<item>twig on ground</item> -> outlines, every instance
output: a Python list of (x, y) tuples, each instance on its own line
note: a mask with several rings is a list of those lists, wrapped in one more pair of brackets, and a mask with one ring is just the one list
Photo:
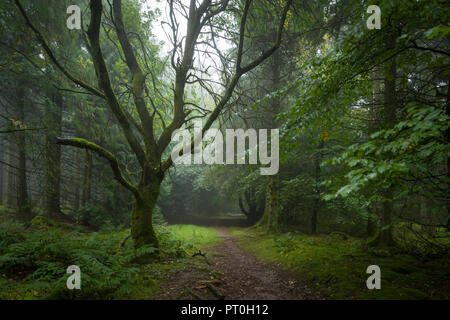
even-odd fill
[(212, 263), (206, 256), (206, 254), (201, 252), (201, 250), (198, 250), (198, 252), (193, 254), (192, 257), (201, 256), (204, 258), (205, 258), (205, 260), (208, 265), (212, 265)]
[(119, 244), (119, 248), (125, 247), (124, 246), (126, 242), (131, 236), (131, 234), (130, 234), (126, 236), (123, 241)]
[(224, 300), (225, 296), (222, 293), (218, 288), (211, 284), (208, 284), (208, 287), (214, 294), (219, 300)]
[(185, 290), (195, 298), (198, 300), (204, 300), (201, 296), (197, 294), (192, 290), (186, 286), (184, 286)]

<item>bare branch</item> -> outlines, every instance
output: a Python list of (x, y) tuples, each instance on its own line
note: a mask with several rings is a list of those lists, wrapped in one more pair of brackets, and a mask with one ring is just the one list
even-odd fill
[(100, 33), (100, 28), (102, 12), (103, 8), (101, 0), (91, 0), (90, 4), (91, 10), (91, 18), (89, 27), (87, 33), (90, 45), (89, 46), (95, 69), (99, 85), (104, 92), (109, 105), (117, 119), (131, 148), (136, 155), (141, 167), (144, 167), (146, 156), (142, 147), (141, 146), (130, 125), (129, 119), (121, 106), (112, 88), (108, 72), (101, 48), (99, 39)]
[[(284, 8), (278, 27), (277, 38), (274, 45), (251, 63), (242, 68), (239, 67), (227, 87), (224, 94), (211, 113), (202, 129), (202, 135), (211, 127), (213, 123), (219, 116), (224, 108), (228, 103), (238, 82), (242, 75), (252, 70), (273, 54), (281, 45), (282, 34), (288, 12), (293, 0), (289, 0)], [(247, 0), (245, 10), (243, 14), (243, 18), (241, 20), (241, 25), (240, 30), (245, 33), (245, 23), (246, 18), (244, 18), (248, 13), (251, 0)], [(172, 164), (172, 160), (169, 156), (162, 165), (162, 170), (167, 170)], [(241, 54), (242, 56), (243, 40), (243, 36), (241, 32), (240, 38), (242, 41), (239, 46)], [(191, 151), (194, 147), (194, 137), (191, 141)], [(239, 54), (238, 55), (238, 61), (240, 61)]]
[(132, 74), (132, 89), (133, 97), (139, 116), (141, 120), (144, 134), (144, 140), (147, 150), (154, 149), (156, 147), (153, 136), (153, 120), (147, 109), (143, 94), (144, 92), (145, 78), (141, 68), (138, 63), (124, 26), (121, 5), (121, 0), (113, 0), (113, 10), (117, 36), (124, 52), (126, 62)]

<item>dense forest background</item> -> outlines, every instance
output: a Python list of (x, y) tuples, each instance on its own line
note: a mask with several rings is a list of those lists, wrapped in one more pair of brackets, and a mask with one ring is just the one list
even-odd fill
[[(122, 285), (145, 262), (149, 279), (138, 278), (147, 285), (163, 269), (161, 262), (180, 257), (194, 249), (175, 236), (167, 224), (193, 224), (209, 226), (245, 227), (284, 241), (276, 243), (286, 255), (300, 243), (295, 235), (334, 237), (339, 241), (358, 238), (358, 251), (395, 259), (396, 254), (411, 256), (421, 263), (434, 262), (442, 280), (448, 276), (450, 239), (450, 50), (450, 8), (444, 0), (321, 1), (277, 0), (239, 1), (137, 1), (8, 0), (0, 2), (0, 265), (1, 298), (68, 297), (64, 290), (53, 290), (53, 282), (65, 283), (65, 269), (72, 264), (84, 265), (90, 275), (83, 297), (123, 297), (117, 288), (131, 292), (138, 284)], [(277, 175), (260, 175), (259, 165), (176, 165), (170, 163), (171, 133), (182, 126), (190, 127), (195, 119), (203, 119), (204, 129), (280, 129), (280, 166)], [(81, 30), (66, 28), (68, 6), (75, 4), (81, 8)], [(367, 7), (375, 3), (381, 8), (381, 29), (369, 29)], [(448, 277), (427, 298), (439, 291), (448, 299)], [(107, 280), (99, 278), (106, 269), (110, 276)], [(426, 277), (414, 280), (425, 285)], [(111, 255), (119, 249), (125, 253)]]

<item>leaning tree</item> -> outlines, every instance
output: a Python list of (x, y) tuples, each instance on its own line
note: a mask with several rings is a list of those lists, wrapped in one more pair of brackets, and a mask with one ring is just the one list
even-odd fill
[[(287, 16), (292, 0), (285, 1), (281, 8), (277, 8), (273, 1), (267, 0), (267, 10), (279, 10), (279, 21), (274, 37), (275, 41), (252, 60), (247, 59), (244, 53), (251, 44), (251, 34), (248, 30), (248, 24), (252, 23), (252, 0), (222, 0), (218, 1), (208, 0), (199, 1), (191, 0), (187, 5), (186, 1), (168, 0), (168, 33), (172, 47), (170, 58), (173, 80), (169, 120), (161, 114), (161, 107), (157, 105), (157, 99), (152, 99), (150, 87), (155, 84), (155, 77), (144, 48), (145, 41), (139, 40), (137, 45), (132, 37), (137, 36), (127, 31), (123, 17), (121, 0), (108, 1), (110, 11), (104, 8), (102, 0), (90, 0), (90, 18), (87, 30), (83, 32), (86, 47), (91, 55), (97, 81), (97, 86), (90, 84), (74, 75), (59, 61), (45, 37), (32, 21), (19, 0), (14, 1), (29, 27), (34, 32), (44, 51), (59, 70), (76, 85), (90, 93), (105, 100), (115, 117), (132, 151), (135, 155), (140, 168), (139, 182), (136, 186), (126, 178), (117, 159), (111, 152), (92, 142), (78, 138), (58, 138), (56, 143), (91, 150), (108, 161), (118, 182), (133, 193), (135, 199), (132, 212), (131, 235), (137, 247), (148, 244), (158, 247), (158, 241), (152, 225), (152, 215), (160, 190), (160, 186), (166, 172), (173, 164), (171, 157), (167, 152), (173, 133), (193, 118), (192, 113), (205, 119), (202, 132), (207, 131), (232, 100), (233, 92), (241, 77), (258, 66), (273, 54), (280, 46)], [(120, 44), (118, 48), (129, 70), (131, 77), (129, 88), (137, 115), (130, 112), (120, 103), (118, 90), (112, 84), (110, 71), (104, 57), (101, 44), (103, 32), (101, 22), (105, 19), (111, 19), (116, 38)], [(201, 107), (187, 98), (188, 87), (193, 85), (200, 86), (212, 95), (213, 108)], [(220, 37), (228, 39), (236, 48), (228, 54), (218, 45)], [(186, 28), (181, 27), (180, 19), (186, 19)], [(196, 59), (197, 55), (206, 58), (201, 62)]]

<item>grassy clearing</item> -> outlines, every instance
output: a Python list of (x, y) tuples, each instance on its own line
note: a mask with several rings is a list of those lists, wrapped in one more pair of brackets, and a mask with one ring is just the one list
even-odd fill
[(221, 240), (218, 235), (215, 229), (213, 228), (204, 227), (192, 225), (172, 225), (168, 227), (168, 228), (178, 240), (190, 243), (198, 247), (205, 247), (212, 246), (218, 244)]
[[(362, 251), (361, 246), (361, 240), (353, 239), (343, 240), (336, 237), (322, 236), (308, 236), (291, 233), (274, 236), (267, 235), (254, 229), (233, 229), (232, 233), (238, 240), (238, 245), (253, 253), (262, 260), (279, 263), (286, 269), (299, 271), (303, 278), (311, 283), (316, 290), (326, 297), (333, 299), (449, 299), (450, 291), (450, 264), (448, 258), (422, 263), (412, 256), (399, 254), (389, 257), (381, 257)], [(381, 290), (369, 290), (365, 287), (368, 276), (365, 269), (370, 265), (378, 265), (381, 270)]]

